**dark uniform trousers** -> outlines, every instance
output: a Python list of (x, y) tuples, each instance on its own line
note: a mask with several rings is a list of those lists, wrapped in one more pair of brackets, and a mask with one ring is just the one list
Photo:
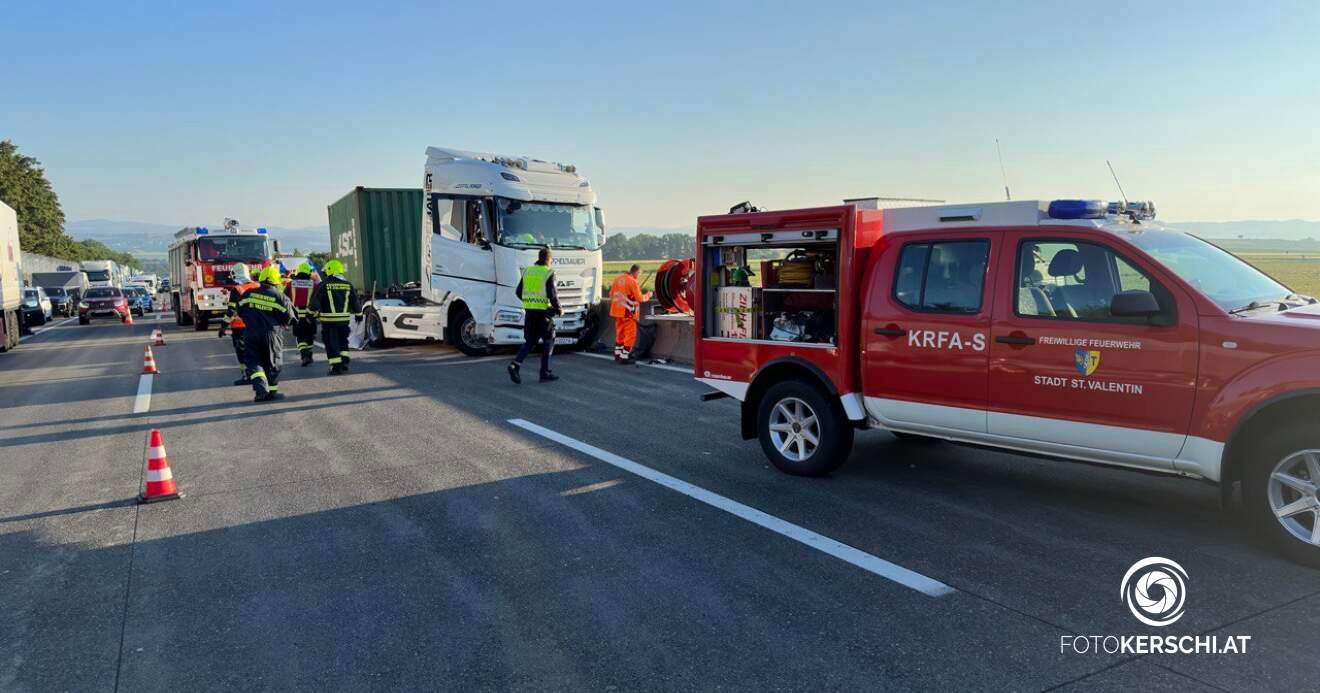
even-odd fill
[(322, 332), (322, 337), (327, 357), (327, 361), (331, 366), (338, 365), (347, 366), (351, 360), (347, 353), (350, 330), (348, 321), (334, 322), (322, 320), (321, 326)]
[(234, 352), (240, 365), (243, 377), (247, 378), (250, 374), (250, 370), (247, 366), (247, 360), (245, 340), (246, 328), (231, 328), (229, 329), (231, 336)]
[(311, 314), (301, 316), (294, 324), (292, 331), (297, 342), (300, 355), (304, 358), (309, 358), (312, 356), (317, 326), (317, 321)]
[(246, 365), (255, 394), (262, 395), (278, 391), (278, 381), (283, 362), (283, 337), (280, 330), (272, 330), (263, 332), (256, 330), (245, 330), (245, 343)]

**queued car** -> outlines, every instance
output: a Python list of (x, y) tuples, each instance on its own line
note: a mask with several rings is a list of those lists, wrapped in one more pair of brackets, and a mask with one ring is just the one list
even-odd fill
[(43, 287), (50, 301), (52, 315), (57, 315), (65, 317), (72, 316), (75, 304), (75, 297), (64, 288), (60, 287), (46, 288)]
[(129, 319), (131, 314), (128, 300), (119, 288), (111, 287), (94, 287), (87, 290), (83, 295), (83, 299), (78, 305), (79, 325), (88, 325), (92, 317), (103, 316), (117, 317), (121, 322), (125, 322)]
[(123, 288), (122, 290), (129, 303), (131, 312), (139, 316), (143, 316), (148, 312), (154, 312), (154, 299), (150, 292), (144, 287), (137, 285), (131, 285)]
[(28, 326), (44, 324), (52, 318), (52, 303), (42, 287), (29, 287), (23, 289), (22, 315), (23, 323)]

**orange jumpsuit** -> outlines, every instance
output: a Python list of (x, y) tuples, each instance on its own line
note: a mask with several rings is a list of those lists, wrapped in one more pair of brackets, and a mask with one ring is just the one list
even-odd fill
[(610, 314), (614, 319), (616, 336), (615, 355), (617, 360), (627, 360), (637, 340), (637, 329), (641, 303), (645, 300), (637, 279), (627, 272), (615, 279), (610, 290), (611, 302)]

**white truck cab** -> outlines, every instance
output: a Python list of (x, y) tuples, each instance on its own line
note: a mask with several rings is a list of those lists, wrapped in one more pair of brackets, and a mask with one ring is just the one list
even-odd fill
[(524, 268), (534, 263), (541, 247), (552, 249), (557, 293), (564, 313), (556, 320), (557, 344), (573, 344), (594, 339), (597, 330), (591, 308), (599, 294), (602, 277), (602, 246), (606, 237), (603, 216), (594, 190), (574, 166), (528, 158), (428, 147), (422, 197), (420, 302), (386, 298), (371, 303), (366, 336), (370, 343), (382, 339), (445, 339), (470, 356), (488, 353), (493, 346), (522, 344), (524, 312), (515, 290)]

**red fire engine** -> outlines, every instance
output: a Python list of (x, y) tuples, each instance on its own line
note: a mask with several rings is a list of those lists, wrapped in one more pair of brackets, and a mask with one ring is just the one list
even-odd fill
[(700, 217), (698, 223), (695, 375), (722, 395), (741, 400), (743, 438), (759, 438), (766, 455), (781, 471), (804, 475), (826, 475), (848, 458), (856, 429), (882, 428), (906, 438), (937, 439), (1189, 477), (1220, 484), (1226, 496), (1241, 481), (1245, 506), (1261, 536), (1295, 559), (1320, 565), (1320, 304), (1286, 287), (1216, 246), (1155, 222), (1153, 204), (1057, 200), (871, 209), (855, 205)]
[(242, 227), (237, 220), (226, 219), (223, 228), (185, 227), (175, 234), (176, 241), (169, 248), (171, 299), (178, 326), (191, 324), (199, 331), (206, 329), (210, 319), (224, 313), (227, 307), (228, 289), (234, 284), (229, 274), (237, 262), (246, 263), (254, 278), (260, 270), (273, 262), (274, 253), (278, 251), (278, 243), (270, 239), (266, 229)]

